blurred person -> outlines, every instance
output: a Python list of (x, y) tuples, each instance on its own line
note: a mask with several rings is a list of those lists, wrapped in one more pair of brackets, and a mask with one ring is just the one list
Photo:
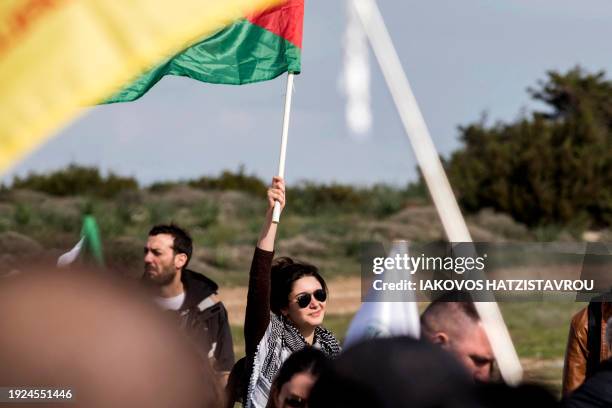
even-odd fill
[(323, 371), (312, 389), (308, 403), (308, 408), (321, 408), (325, 407), (344, 408), (374, 407), (383, 408), (512, 408), (519, 406), (546, 408), (558, 407), (558, 402), (550, 392), (541, 386), (530, 384), (522, 384), (518, 386), (509, 386), (502, 383), (484, 382), (474, 382), (462, 364), (450, 354), (428, 342), (407, 337), (378, 338), (365, 341), (346, 350)]
[(321, 326), (324, 319), (328, 294), (326, 283), (315, 266), (298, 262), (286, 257), (277, 259), (272, 266), (274, 243), (278, 224), (272, 222), (272, 214), (275, 200), (279, 202), (283, 209), (285, 204), (285, 190), (283, 178), (275, 177), (267, 193), (268, 207), (264, 224), (255, 250), (250, 272), (244, 330), (246, 354), (243, 377), (248, 385), (245, 398), (247, 407), (264, 408), (267, 404), (273, 381), (283, 362), (294, 352), (309, 346), (319, 349), (326, 355), (332, 357), (340, 353), (340, 345), (331, 332)]
[[(563, 406), (570, 408), (605, 407), (612, 407), (612, 357), (600, 363), (591, 376), (587, 379), (563, 401)], [(605, 343), (609, 351), (612, 348), (612, 318), (609, 318), (605, 326)]]
[(576, 313), (572, 318), (570, 325), (563, 372), (563, 395), (567, 396), (578, 387), (595, 372), (600, 362), (612, 357), (609, 346), (605, 340), (605, 324), (612, 316), (612, 303), (592, 301), (589, 305)]
[(309, 397), (312, 387), (320, 375), (329, 365), (329, 359), (319, 350), (310, 347), (306, 347), (291, 354), (283, 364), (273, 382), (267, 406), (267, 408), (302, 408), (307, 407)]
[(332, 407), (337, 408), (371, 407), (388, 408), (473, 408), (478, 406), (473, 403), (473, 389), (475, 385), (462, 365), (448, 353), (426, 342), (408, 337), (393, 337), (372, 339), (352, 346), (331, 363), (331, 368), (323, 371), (311, 391), (308, 408)]
[(207, 360), (203, 365), (187, 338), (178, 328), (175, 320), (159, 313), (139, 287), (129, 286), (110, 277), (81, 270), (63, 271), (50, 268), (39, 272), (33, 271), (7, 279), (0, 285), (0, 339), (0, 386), (21, 388), (30, 387), (45, 389), (55, 387), (71, 391), (75, 401), (64, 404), (34, 402), (31, 406), (106, 407), (218, 407), (222, 403), (220, 390), (213, 371)]
[(421, 316), (421, 337), (426, 340), (441, 347), (455, 355), (458, 359), (470, 373), (474, 380), (483, 382), (490, 381), (494, 361), (494, 355), (490, 344), (474, 305), (471, 301), (449, 301), (457, 297), (455, 293), (448, 293), (430, 303)]
[(217, 296), (218, 285), (203, 275), (187, 269), (193, 250), (192, 240), (188, 233), (174, 224), (168, 225), (156, 225), (150, 230), (144, 250), (144, 268), (143, 281), (153, 290), (155, 302), (163, 309), (177, 314), (182, 326), (190, 336), (203, 359), (209, 359), (212, 366), (218, 374), (223, 386), (234, 363), (234, 353), (230, 326), (226, 309)]
[(514, 408), (523, 406), (527, 407), (550, 408), (555, 408), (559, 407), (559, 402), (549, 389), (537, 384), (520, 384), (516, 386), (512, 386), (502, 383), (489, 382), (478, 384), (474, 392), (475, 407), (482, 408)]

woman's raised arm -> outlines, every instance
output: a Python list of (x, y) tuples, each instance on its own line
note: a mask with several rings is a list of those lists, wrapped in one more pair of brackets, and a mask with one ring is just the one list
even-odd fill
[(249, 284), (244, 329), (245, 349), (247, 356), (252, 355), (256, 352), (258, 343), (264, 335), (270, 320), (271, 265), (274, 253), (274, 244), (278, 225), (272, 222), (272, 214), (275, 201), (279, 201), (283, 209), (285, 204), (285, 190), (283, 178), (274, 177), (272, 184), (267, 193), (268, 205), (266, 216), (254, 254), (249, 275)]

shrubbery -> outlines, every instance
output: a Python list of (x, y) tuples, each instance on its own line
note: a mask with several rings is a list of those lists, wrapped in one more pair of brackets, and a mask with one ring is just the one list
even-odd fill
[(499, 123), (489, 127), (484, 121), (459, 128), (464, 147), (453, 154), (447, 166), (452, 184), (464, 209), (473, 212), (489, 207), (512, 215), (514, 219), (531, 226), (558, 225), (580, 228), (608, 226), (612, 224), (612, 82), (606, 80), (603, 73), (589, 74), (577, 67), (564, 74), (549, 72), (547, 82), (540, 82), (537, 89), (528, 90), (533, 98), (548, 105), (549, 111), (537, 112), (511, 123)]
[(238, 172), (224, 171), (217, 177), (202, 177), (198, 179), (189, 181), (187, 185), (205, 190), (235, 190), (250, 193), (259, 196), (264, 196), (267, 189), (267, 185), (254, 175), (247, 175), (244, 171), (244, 167), (241, 166)]
[(43, 192), (51, 195), (60, 196), (89, 195), (104, 198), (112, 198), (121, 192), (127, 190), (134, 190), (138, 189), (138, 183), (133, 177), (124, 177), (116, 175), (111, 172), (104, 178), (96, 167), (86, 167), (73, 164), (64, 169), (53, 172), (49, 174), (40, 174), (32, 173), (23, 178), (15, 177), (11, 188), (18, 189), (26, 189)]
[[(309, 182), (302, 182), (288, 188), (288, 197), (292, 213), (307, 215), (315, 215), (322, 212), (330, 213), (349, 212), (355, 212), (382, 217), (395, 213), (412, 201), (423, 203), (427, 201), (428, 197), (424, 186), (421, 182), (411, 183), (405, 188), (401, 188), (380, 184), (369, 187), (357, 187), (339, 183), (325, 184)], [(262, 200), (266, 197), (267, 184), (256, 176), (245, 174), (243, 166), (237, 172), (225, 171), (217, 177), (202, 177), (198, 179), (175, 183), (170, 182), (156, 183), (148, 189), (153, 192), (160, 192), (169, 190), (178, 184), (185, 184), (192, 187), (204, 190), (223, 191), (230, 190), (241, 191), (255, 196)]]
[(322, 212), (331, 213), (343, 212), (348, 213), (354, 212), (381, 217), (390, 215), (404, 208), (410, 201), (417, 200), (422, 203), (426, 201), (427, 197), (425, 189), (416, 184), (410, 184), (404, 189), (380, 184), (369, 187), (358, 188), (349, 185), (337, 184), (328, 184), (303, 183), (290, 189), (291, 211), (306, 215), (315, 215)]

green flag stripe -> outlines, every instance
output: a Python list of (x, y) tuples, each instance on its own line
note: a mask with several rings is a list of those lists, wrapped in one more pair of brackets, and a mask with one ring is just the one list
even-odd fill
[(81, 235), (84, 239), (83, 247), (81, 250), (82, 253), (90, 253), (93, 258), (98, 265), (104, 266), (104, 261), (100, 236), (98, 228), (94, 216), (88, 215), (84, 217)]
[(133, 101), (145, 93), (165, 75), (186, 76), (203, 82), (238, 85), (270, 80), (287, 71), (295, 73), (300, 73), (301, 50), (289, 41), (244, 19), (194, 45), (147, 72), (127, 87), (109, 99), (106, 103)]

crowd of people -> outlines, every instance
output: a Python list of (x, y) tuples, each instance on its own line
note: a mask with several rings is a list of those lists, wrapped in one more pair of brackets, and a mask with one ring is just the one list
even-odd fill
[(612, 307), (607, 302), (593, 302), (572, 319), (566, 357), (561, 402), (546, 389), (531, 383), (508, 387), (495, 374), (495, 356), (473, 302), (446, 295), (431, 302), (421, 315), (421, 338), (400, 337), (367, 339), (343, 350), (336, 335), (324, 327), (327, 300), (330, 295), (327, 284), (316, 266), (285, 257), (275, 258), (274, 248), (278, 225), (271, 220), (275, 201), (285, 207), (285, 188), (283, 179), (275, 177), (267, 193), (268, 207), (251, 264), (244, 327), (245, 357), (236, 362), (227, 311), (218, 296), (218, 286), (212, 280), (188, 268), (194, 246), (188, 233), (174, 224), (153, 226), (144, 247), (144, 274), (137, 284), (116, 281), (99, 274), (62, 271), (29, 274), (8, 280), (0, 288), (0, 337), (0, 386), (45, 387), (73, 387), (76, 406), (233, 407), (239, 404), (247, 408), (354, 407), (513, 407), (519, 405), (542, 407), (566, 406), (571, 408), (612, 406)]

